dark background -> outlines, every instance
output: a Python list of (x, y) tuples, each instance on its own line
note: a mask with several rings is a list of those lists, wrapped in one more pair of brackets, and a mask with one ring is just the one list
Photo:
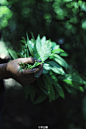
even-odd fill
[[(21, 39), (21, 37), (25, 37), (26, 36), (26, 32), (28, 32), (29, 36), (30, 39), (31, 37), (31, 32), (32, 32), (35, 38), (36, 38), (39, 33), (41, 37), (45, 35), (48, 39), (50, 39), (58, 44), (60, 44), (60, 47), (65, 50), (68, 54), (70, 56), (64, 58), (71, 66), (72, 67), (72, 71), (77, 71), (81, 77), (85, 80), (86, 80), (86, 45), (86, 2), (83, 0), (78, 0), (80, 1), (74, 0), (75, 1), (69, 0), (62, 0), (64, 1), (58, 0), (23, 0), (8, 0), (8, 4), (5, 0), (0, 6), (4, 8), (5, 4), (8, 9), (8, 12), (6, 9), (6, 12), (2, 10), (0, 13), (2, 14), (0, 17), (0, 23), (1, 23), (0, 27), (2, 35), (2, 39), (4, 40), (6, 46), (13, 47), (15, 51), (19, 49), (19, 43)], [(26, 101), (24, 95), (23, 90), (22, 88), (18, 89), (14, 89), (16, 88), (14, 87), (5, 91), (5, 95), (4, 110), (2, 122), (2, 129), (26, 129), (30, 128), (31, 129), (35, 129), (40, 125), (48, 125), (50, 129), (86, 129), (86, 96), (85, 94), (86, 90), (84, 93), (78, 92), (80, 91), (73, 90), (71, 94), (65, 91), (66, 97), (64, 101), (61, 97), (55, 101), (50, 103), (48, 103), (47, 99), (46, 101), (40, 104), (34, 105), (29, 101), (31, 100)], [(10, 46), (6, 43), (10, 42)]]

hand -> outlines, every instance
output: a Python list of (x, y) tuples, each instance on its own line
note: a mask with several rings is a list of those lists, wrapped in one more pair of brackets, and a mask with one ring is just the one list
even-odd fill
[(35, 59), (33, 58), (20, 58), (16, 59), (7, 63), (6, 66), (6, 70), (9, 78), (13, 78), (22, 85), (24, 86), (29, 84), (33, 82), (37, 79), (35, 76), (36, 74), (37, 76), (37, 72), (39, 74), (38, 79), (42, 73), (43, 69), (43, 64), (40, 64), (37, 68), (31, 69), (27, 69), (29, 70), (24, 69), (21, 71), (22, 70), (19, 71), (20, 66), (19, 65), (18, 63), (30, 63), (34, 64), (35, 63)]

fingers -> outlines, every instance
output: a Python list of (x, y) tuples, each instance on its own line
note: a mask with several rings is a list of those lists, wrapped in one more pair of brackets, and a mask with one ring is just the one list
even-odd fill
[[(28, 63), (33, 63), (31, 64), (35, 63), (35, 59), (33, 58), (29, 58), (31, 57), (27, 58), (20, 58), (20, 62), (25, 63), (23, 64)], [(18, 59), (19, 61), (19, 58)]]
[(28, 70), (24, 69), (21, 71), (21, 74), (25, 77), (27, 78), (34, 77), (38, 74), (38, 78), (42, 73), (43, 69), (43, 64), (40, 64), (37, 68), (29, 69)]
[(43, 71), (43, 64), (40, 64), (38, 69), (34, 72), (35, 74), (36, 76), (37, 74), (37, 78), (39, 78)]
[[(43, 68), (39, 72), (37, 75), (37, 77), (34, 77), (33, 76), (28, 79), (27, 79), (27, 81), (25, 81), (25, 83), (23, 84), (23, 86), (26, 86), (29, 83), (30, 84), (37, 80), (41, 75), (43, 70)], [(28, 82), (29, 81), (29, 82)]]

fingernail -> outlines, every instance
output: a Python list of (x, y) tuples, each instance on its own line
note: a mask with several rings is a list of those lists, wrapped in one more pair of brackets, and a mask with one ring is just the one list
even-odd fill
[(41, 62), (41, 60), (36, 60), (37, 62)]

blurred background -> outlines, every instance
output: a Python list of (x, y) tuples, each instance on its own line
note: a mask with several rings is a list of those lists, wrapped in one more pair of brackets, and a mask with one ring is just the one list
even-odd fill
[[(29, 38), (31, 38), (31, 34), (32, 32), (35, 38), (36, 38), (39, 33), (41, 37), (45, 35), (48, 39), (50, 39), (60, 45), (61, 48), (65, 50), (68, 54), (68, 57), (64, 57), (65, 60), (69, 63), (72, 68), (73, 71), (77, 71), (81, 77), (85, 80), (86, 80), (86, 28), (86, 4), (85, 0), (39, 0), (0, 0), (0, 31), (1, 35), (0, 48), (0, 53), (5, 53), (6, 55), (8, 54), (6, 49), (11, 48), (17, 51), (19, 50), (19, 47), (21, 38), (26, 36), (26, 32), (28, 32)], [(83, 93), (79, 91), (73, 90), (70, 94), (65, 91), (66, 96), (64, 101), (61, 97), (53, 102), (49, 103), (48, 104), (47, 100), (41, 104), (33, 105), (29, 99), (25, 101), (25, 97), (24, 95), (22, 86), (20, 85), (12, 79), (8, 79), (10, 80), (5, 80), (5, 85), (6, 89), (5, 93), (4, 110), (2, 122), (2, 129), (37, 129), (39, 125), (44, 125), (49, 126), (49, 129), (86, 129), (86, 91)]]

